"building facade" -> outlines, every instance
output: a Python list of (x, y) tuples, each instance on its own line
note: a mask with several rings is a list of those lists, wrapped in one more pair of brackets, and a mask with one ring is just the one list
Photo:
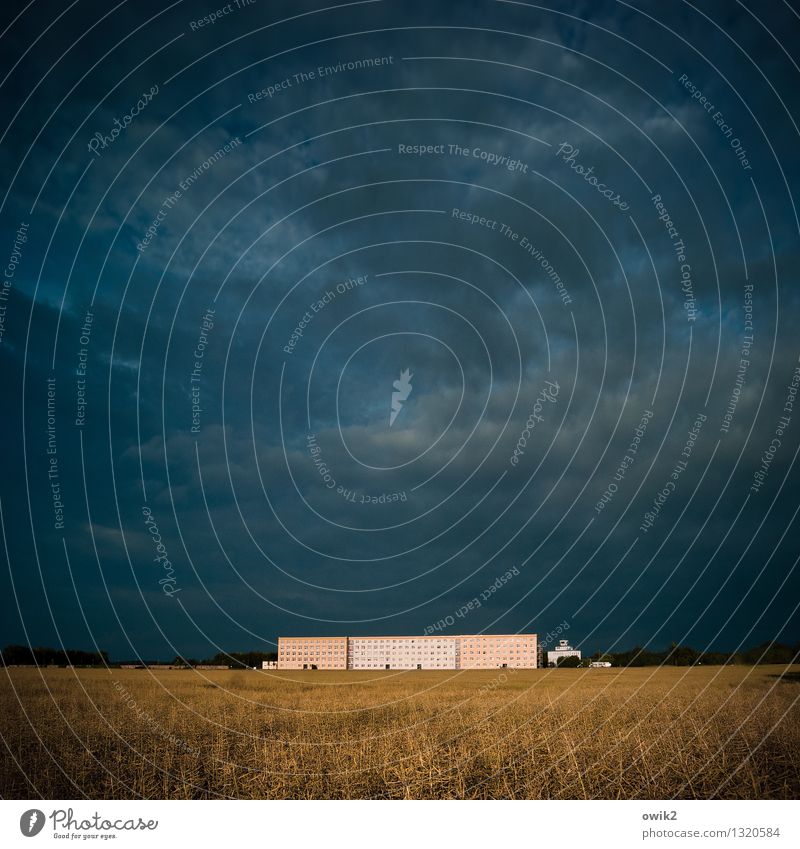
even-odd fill
[(280, 637), (278, 643), (278, 669), (320, 669), (399, 670), (529, 668), (537, 668), (539, 656), (537, 634), (498, 635), (483, 634), (479, 635), (440, 636), (300, 637)]
[(348, 669), (457, 669), (457, 637), (446, 637), (422, 636), (418, 637), (348, 637)]
[(532, 634), (502, 635), (485, 634), (460, 637), (460, 669), (521, 668), (536, 668), (538, 664), (537, 635)]
[(347, 668), (347, 637), (280, 637), (278, 643), (278, 669), (322, 669), (343, 670)]
[(579, 661), (581, 658), (581, 651), (573, 648), (566, 639), (562, 639), (556, 647), (552, 650), (547, 652), (548, 658), (548, 666), (553, 667), (558, 666), (559, 662), (564, 658), (569, 657), (576, 657)]

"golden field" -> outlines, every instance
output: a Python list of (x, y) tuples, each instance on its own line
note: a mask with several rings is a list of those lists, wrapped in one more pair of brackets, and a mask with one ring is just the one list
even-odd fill
[(0, 671), (1, 796), (5, 798), (494, 798), (798, 798), (800, 791), (800, 666), (721, 667), (453, 672), (296, 672), (141, 670), (13, 669)]

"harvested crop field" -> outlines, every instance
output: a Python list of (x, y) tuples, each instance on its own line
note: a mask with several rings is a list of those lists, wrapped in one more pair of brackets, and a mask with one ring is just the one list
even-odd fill
[(453, 672), (298, 672), (60, 669), (10, 668), (0, 677), (0, 728), (3, 742), (0, 793), (4, 798), (600, 798), (797, 798), (800, 791), (800, 666), (721, 667)]

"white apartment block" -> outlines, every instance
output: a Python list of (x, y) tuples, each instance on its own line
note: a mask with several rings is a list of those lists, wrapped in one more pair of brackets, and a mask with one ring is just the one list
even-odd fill
[(547, 652), (549, 667), (556, 667), (562, 658), (570, 657), (577, 657), (579, 661), (581, 658), (581, 651), (573, 648), (566, 639), (561, 639), (555, 649)]
[(444, 670), (514, 668), (524, 669), (537, 667), (537, 634), (523, 634), (505, 635), (483, 634), (479, 635), (437, 636), (306, 637), (280, 637), (278, 643), (278, 669), (289, 669), (429, 670), (436, 669)]

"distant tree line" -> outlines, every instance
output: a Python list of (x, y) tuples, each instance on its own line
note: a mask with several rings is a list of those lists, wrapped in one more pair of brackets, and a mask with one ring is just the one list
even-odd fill
[(219, 665), (230, 666), (234, 668), (244, 668), (261, 667), (262, 661), (276, 661), (278, 656), (276, 652), (249, 651), (251, 652), (220, 652), (207, 659), (201, 660), (190, 658), (184, 658), (179, 655), (174, 658), (173, 665), (183, 665), (191, 667), (202, 665)]
[(61, 650), (48, 647), (33, 647), (18, 645), (7, 645), (1, 652), (3, 665), (34, 665), (45, 666), (49, 665), (96, 666), (104, 666), (109, 664), (108, 654), (104, 651), (93, 652), (71, 649)]
[(655, 651), (638, 646), (623, 652), (595, 653), (591, 659), (596, 660), (610, 661), (613, 666), (632, 667), (670, 665), (679, 666), (740, 664), (744, 665), (765, 664), (788, 664), (800, 661), (800, 643), (791, 646), (775, 642), (768, 642), (746, 650), (734, 652), (725, 652), (699, 651), (689, 646), (683, 646), (673, 643), (662, 651)]
[[(0, 653), (0, 660), (4, 666), (25, 665), (47, 666), (51, 665), (66, 666), (116, 666), (121, 662), (112, 663), (106, 651), (94, 652), (71, 649), (62, 650), (49, 647), (33, 647), (18, 645), (7, 645)], [(186, 666), (214, 665), (241, 668), (261, 667), (263, 660), (277, 660), (277, 652), (250, 651), (252, 652), (220, 652), (209, 658), (201, 660), (177, 656), (169, 665)], [(167, 665), (158, 661), (146, 661), (143, 665)], [(138, 665), (141, 661), (129, 661)]]

